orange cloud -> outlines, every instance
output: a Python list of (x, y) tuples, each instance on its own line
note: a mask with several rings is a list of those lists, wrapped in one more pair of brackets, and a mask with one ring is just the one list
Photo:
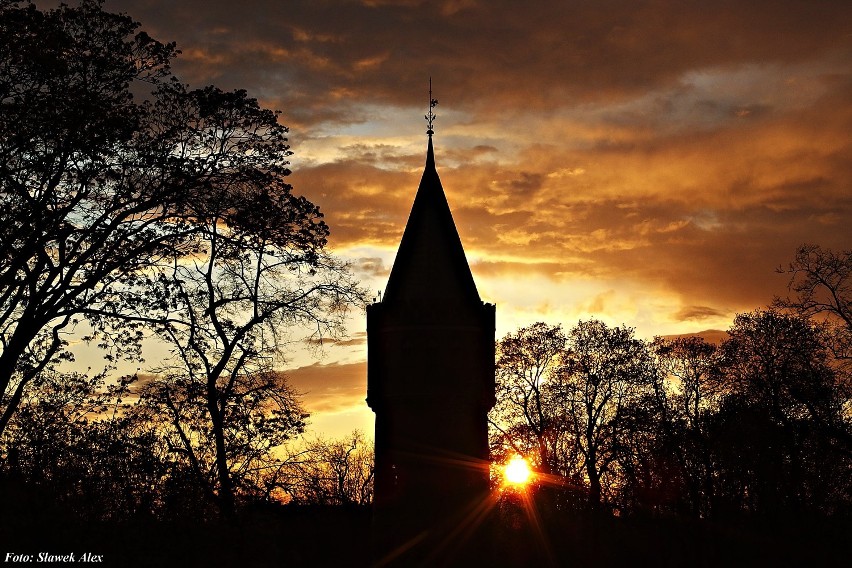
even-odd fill
[(311, 413), (332, 413), (351, 408), (354, 402), (363, 402), (366, 396), (366, 362), (345, 364), (334, 363), (326, 364), (317, 363), (285, 371), (287, 379), (297, 392), (301, 393), (306, 410)]
[[(131, 13), (158, 39), (177, 40), (186, 55), (174, 69), (193, 85), (214, 82), (225, 88), (245, 88), (269, 106), (281, 109), (293, 139), (293, 186), (321, 207), (332, 230), (331, 245), (351, 258), (354, 270), (370, 289), (382, 290), (423, 169), (427, 77), (432, 76), (438, 105), (435, 140), (438, 168), (479, 287), (498, 307), (499, 325), (531, 323), (528, 319), (579, 318), (599, 312), (616, 323), (637, 324), (649, 331), (723, 326), (733, 313), (765, 305), (786, 283), (775, 271), (803, 241), (841, 250), (852, 243), (852, 69), (852, 4), (845, 1), (722, 1), (712, 3), (631, 2), (577, 3), (549, 0), (519, 6), (507, 1), (447, 0), (437, 5), (421, 0), (255, 2), (238, 10), (226, 2), (111, 0), (107, 8)], [(356, 367), (328, 364), (294, 370), (295, 381), (326, 375), (355, 398)], [(317, 377), (323, 409), (342, 408), (331, 383)]]

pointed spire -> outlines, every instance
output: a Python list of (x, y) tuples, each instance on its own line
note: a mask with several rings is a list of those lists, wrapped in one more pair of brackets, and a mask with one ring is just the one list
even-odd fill
[(426, 162), (422, 177), (388, 282), (383, 303), (440, 307), (480, 305), (481, 301), (474, 282), (436, 167), (432, 137), (434, 116), (432, 110), (438, 103), (432, 96), (430, 78), (430, 103), (429, 112), (426, 116), (428, 141)]

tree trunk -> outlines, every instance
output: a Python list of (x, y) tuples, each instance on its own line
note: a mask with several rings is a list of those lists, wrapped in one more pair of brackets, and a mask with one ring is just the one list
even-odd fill
[(589, 505), (592, 510), (598, 510), (600, 507), (602, 489), (601, 491), (600, 474), (596, 467), (596, 453), (593, 449), (589, 451), (586, 462), (586, 469), (589, 480)]
[(216, 467), (219, 484), (218, 503), (221, 515), (227, 522), (234, 522), (236, 515), (234, 495), (228, 466), (224, 433), (224, 410), (220, 411), (217, 401), (217, 392), (214, 386), (212, 389), (208, 389), (208, 411), (210, 412), (216, 453)]
[(541, 437), (538, 441), (541, 464), (540, 465), (540, 473), (546, 475), (552, 474), (552, 469), (550, 461), (550, 454), (547, 445), (546, 441)]

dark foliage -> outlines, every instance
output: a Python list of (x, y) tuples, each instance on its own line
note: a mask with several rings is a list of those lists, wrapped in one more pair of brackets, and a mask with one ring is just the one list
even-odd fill
[[(581, 322), (563, 337), (560, 329), (537, 324), (498, 342), (500, 366), (503, 377), (537, 377), (503, 385), (493, 419), (492, 446), (530, 453), (539, 471), (540, 482), (560, 510), (586, 510), (575, 498), (578, 491), (586, 493), (594, 510), (596, 504), (620, 516), (648, 518), (757, 519), (848, 518), (852, 511), (852, 457), (850, 444), (852, 395), (847, 367), (835, 358), (830, 333), (836, 329), (805, 318), (773, 309), (738, 315), (728, 333), (728, 338), (717, 346), (695, 337), (655, 340), (650, 346), (634, 339), (627, 328), (609, 328), (600, 322)], [(541, 354), (545, 335), (532, 329), (560, 334), (559, 347), (547, 350), (548, 373), (530, 374), (533, 359), (508, 355), (514, 353)], [(547, 467), (541, 463), (538, 438), (547, 441)], [(542, 429), (540, 417), (547, 417), (548, 430)]]
[[(5, 0), (0, 5), (0, 295), (0, 434), (6, 427), (30, 384), (40, 374), (74, 357), (68, 338), (84, 324), (92, 331), (85, 339), (103, 348), (107, 367), (119, 358), (140, 359), (142, 340), (150, 329), (176, 341), (176, 349), (199, 358), (215, 357), (205, 381), (216, 381), (243, 352), (257, 353), (258, 326), (285, 322), (314, 324), (318, 333), (334, 329), (346, 304), (361, 299), (344, 266), (322, 253), (329, 232), (316, 205), (290, 192), (286, 128), (277, 122), (277, 113), (263, 108), (243, 91), (224, 92), (214, 86), (191, 90), (171, 74), (169, 65), (177, 50), (150, 37), (130, 17), (108, 13), (94, 0), (42, 12), (30, 3)], [(202, 305), (206, 299), (227, 314), (254, 308), (255, 317), (236, 323)], [(234, 292), (225, 298), (205, 295), (205, 288)], [(229, 284), (236, 282), (257, 293), (247, 298)], [(198, 331), (196, 340), (186, 342), (187, 329)], [(223, 419), (212, 412), (216, 426)]]
[[(363, 297), (345, 266), (324, 251), (328, 230), (317, 207), (287, 185), (289, 145), (278, 116), (241, 91), (225, 92), (213, 86), (191, 90), (170, 73), (176, 46), (151, 39), (130, 17), (109, 13), (95, 0), (43, 11), (25, 1), (0, 2), (0, 314), (0, 434), (3, 438), (2, 470), (40, 489), (52, 487), (56, 498), (85, 519), (193, 516), (207, 518), (211, 507), (232, 518), (240, 500), (267, 500), (282, 466), (274, 452), (286, 441), (302, 431), (306, 415), (283, 377), (272, 370), (295, 329), (317, 337), (339, 333), (348, 307)], [(120, 358), (141, 361), (143, 339), (156, 335), (172, 350), (145, 387), (130, 391), (131, 380), (109, 378)], [(94, 375), (69, 373), (64, 363), (74, 360), (73, 337), (102, 348), (105, 370)]]

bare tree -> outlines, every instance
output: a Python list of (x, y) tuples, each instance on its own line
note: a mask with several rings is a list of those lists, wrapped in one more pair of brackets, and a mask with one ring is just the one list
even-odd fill
[[(171, 274), (163, 277), (159, 294), (151, 296), (150, 313), (157, 314), (153, 327), (172, 350), (173, 358), (167, 371), (172, 380), (159, 383), (160, 398), (171, 411), (174, 427), (180, 431), (182, 416), (171, 403), (176, 397), (203, 403), (190, 420), (204, 421), (215, 451), (216, 488), (217, 500), (226, 517), (234, 514), (233, 478), (236, 467), (249, 467), (245, 453), (234, 454), (234, 428), (239, 426), (244, 405), (265, 400), (277, 406), (269, 411), (284, 412), (289, 417), (279, 424), (284, 431), (297, 428), (300, 418), (288, 415), (292, 395), (281, 378), (270, 379), (275, 363), (281, 360), (288, 341), (301, 329), (313, 338), (342, 334), (349, 306), (364, 299), (345, 265), (323, 251), (328, 230), (317, 208), (305, 199), (292, 196), (287, 185), (263, 178), (232, 187), (228, 195), (202, 202), (203, 207), (195, 212), (197, 226), (204, 227), (193, 258), (175, 258)], [(203, 128), (244, 129), (244, 123), (231, 124), (227, 115), (217, 118)], [(257, 132), (243, 131), (241, 137), (261, 136)], [(212, 108), (227, 107), (215, 101)], [(189, 453), (191, 444), (183, 443)]]
[(655, 367), (647, 347), (643, 342), (634, 338), (632, 329), (625, 327), (610, 328), (598, 320), (580, 321), (567, 335), (567, 346), (561, 370), (560, 401), (583, 462), (584, 473), (589, 486), (589, 502), (592, 507), (598, 507), (602, 501), (603, 482), (616, 459), (615, 446), (626, 424), (623, 419), (626, 409), (654, 390), (657, 379)]
[(316, 438), (306, 443), (305, 447), (297, 455), (290, 458), (284, 468), (283, 488), (295, 503), (306, 504), (357, 506), (369, 505), (372, 501), (374, 473), (374, 459), (371, 441), (365, 439), (359, 431), (355, 431), (347, 437), (335, 440)]
[(777, 272), (789, 275), (788, 289), (792, 296), (784, 298), (776, 297), (773, 303), (775, 307), (790, 310), (810, 318), (821, 318), (826, 324), (832, 336), (831, 348), (837, 358), (843, 360), (852, 360), (852, 250), (837, 252), (811, 244), (806, 244), (799, 247), (792, 262), (786, 268), (780, 267)]
[(285, 443), (303, 432), (307, 416), (300, 404), (297, 396), (289, 387), (281, 373), (243, 370), (237, 374), (220, 377), (213, 387), (218, 396), (217, 404), (218, 423), (214, 425), (208, 403), (208, 387), (203, 377), (193, 376), (180, 368), (175, 375), (162, 375), (144, 387), (135, 414), (144, 421), (155, 425), (170, 451), (182, 464), (181, 469), (192, 474), (193, 484), (225, 518), (233, 518), (239, 500), (263, 500), (267, 494), (265, 477), (281, 467), (282, 461), (278, 454)]
[(508, 458), (506, 454), (517, 453), (532, 458), (541, 473), (549, 474), (564, 470), (564, 455), (559, 451), (565, 431), (560, 409), (554, 394), (565, 346), (566, 338), (560, 326), (552, 326), (539, 322), (504, 336), (497, 344), (496, 387), (496, 404), (489, 416), (492, 432), (492, 453)]

